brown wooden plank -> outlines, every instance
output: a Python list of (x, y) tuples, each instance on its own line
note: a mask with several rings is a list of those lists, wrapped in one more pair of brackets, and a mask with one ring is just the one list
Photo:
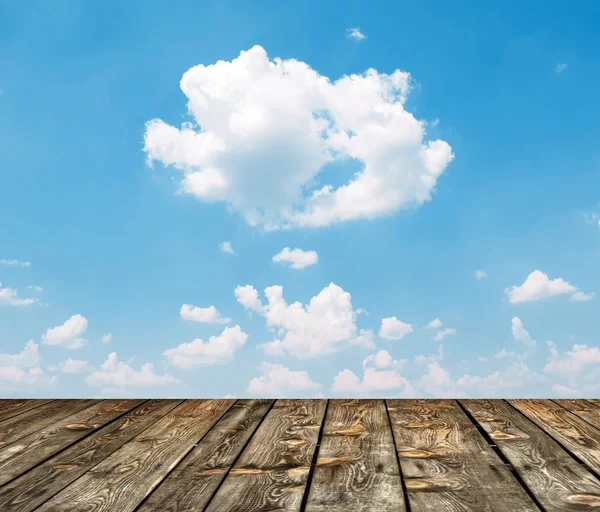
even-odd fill
[(159, 486), (137, 512), (186, 512), (203, 510), (225, 477), (229, 469), (272, 405), (273, 400), (258, 399), (254, 400), (239, 400), (234, 405), (191, 452)]
[(144, 400), (105, 400), (37, 431), (10, 444), (0, 448), (0, 485), (9, 481), (61, 450), (142, 403)]
[(600, 407), (599, 407), (590, 401), (581, 399), (556, 399), (555, 402), (569, 411), (595, 427), (600, 429)]
[(502, 400), (461, 400), (462, 404), (485, 430), (494, 441), (501, 452), (511, 464), (546, 512), (573, 512), (582, 510), (582, 506), (600, 506), (600, 481), (584, 467), (578, 463), (541, 429)]
[(565, 448), (576, 456), (598, 475), (600, 471), (600, 431), (579, 417), (574, 415), (559, 405), (549, 400), (523, 399), (516, 399), (507, 401), (556, 440)]
[(2, 399), (0, 402), (0, 421), (7, 419), (49, 402), (52, 400), (46, 399), (22, 399), (24, 400), (16, 399)]
[(181, 400), (151, 400), (75, 444), (16, 479), (0, 488), (0, 509), (4, 512), (30, 512), (46, 501), (120, 448), (182, 402)]
[(54, 400), (48, 403), (22, 413), (0, 423), (0, 446), (4, 446), (58, 421), (68, 416), (93, 405), (100, 400), (76, 400)]
[(288, 512), (299, 511), (302, 501), (327, 402), (326, 400), (278, 400), (267, 415), (208, 506), (206, 512), (273, 511)]
[(523, 488), (496, 454), (454, 400), (387, 400), (397, 450), (412, 511), (480, 511), (493, 512), (518, 511), (522, 512), (539, 510)]
[(306, 508), (307, 512), (367, 511), (398, 512), (406, 510), (400, 475), (391, 428), (384, 400), (331, 400), (328, 407), (315, 470), (313, 475)]
[(187, 400), (132, 440), (40, 507), (39, 511), (68, 512), (88, 511), (92, 508), (95, 512), (106, 511), (131, 512), (138, 506), (233, 404), (234, 400)]

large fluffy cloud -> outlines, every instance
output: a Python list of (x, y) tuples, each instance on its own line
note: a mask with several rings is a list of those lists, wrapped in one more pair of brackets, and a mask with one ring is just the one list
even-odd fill
[[(437, 180), (453, 157), (451, 147), (443, 140), (427, 141), (424, 121), (418, 120), (404, 108), (410, 85), (410, 74), (397, 70), (388, 75), (369, 68), (364, 74), (345, 76), (333, 82), (320, 75), (307, 64), (296, 60), (269, 59), (263, 47), (255, 46), (231, 61), (192, 67), (183, 76), (179, 85), (188, 99), (188, 110), (195, 122), (176, 128), (157, 118), (146, 123), (145, 148), (149, 162), (157, 161), (182, 171), (181, 189), (205, 201), (223, 201), (230, 207), (241, 212), (249, 223), (271, 229), (296, 226), (321, 226), (352, 219), (377, 217), (428, 201)], [(352, 160), (360, 165), (360, 172), (348, 171), (346, 183), (337, 187), (320, 180), (324, 167), (331, 162)]]
[(305, 305), (299, 302), (288, 304), (283, 297), (283, 288), (279, 286), (267, 287), (264, 292), (268, 303), (263, 305), (258, 293), (251, 285), (239, 286), (235, 289), (235, 297), (246, 309), (257, 312), (266, 318), (267, 326), (276, 332), (276, 338), (262, 346), (266, 353), (272, 355), (281, 355), (287, 352), (299, 358), (306, 359), (330, 353), (350, 344), (373, 347), (373, 333), (369, 330), (358, 330), (356, 323), (357, 312), (353, 310), (350, 294), (333, 283), (331, 283)]
[(184, 343), (172, 349), (166, 350), (164, 354), (171, 364), (185, 369), (189, 369), (197, 367), (217, 364), (226, 362), (232, 359), (236, 351), (246, 343), (248, 335), (242, 331), (238, 325), (225, 328), (220, 336), (211, 336), (207, 343), (199, 338), (189, 343)]
[(571, 294), (574, 301), (587, 301), (594, 298), (595, 293), (585, 293), (561, 278), (550, 279), (547, 274), (539, 270), (535, 270), (528, 275), (525, 281), (522, 285), (508, 288), (505, 291), (509, 298), (509, 303), (515, 303), (535, 301), (554, 296), (566, 294)]

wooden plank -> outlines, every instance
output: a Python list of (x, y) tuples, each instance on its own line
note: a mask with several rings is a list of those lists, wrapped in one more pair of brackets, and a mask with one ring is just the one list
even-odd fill
[(4, 484), (66, 447), (101, 427), (140, 404), (144, 400), (106, 400), (65, 418), (16, 441), (0, 449), (0, 485)]
[(397, 450), (412, 511), (439, 511), (443, 510), (500, 512), (511, 511), (540, 511), (523, 488), (496, 454), (454, 400), (387, 400)]
[(239, 400), (209, 432), (185, 459), (179, 464), (150, 496), (137, 512), (165, 511), (176, 512), (203, 510), (227, 474), (231, 466), (264, 417), (274, 400), (256, 399), (258, 400)]
[(108, 511), (131, 512), (138, 506), (233, 404), (234, 400), (187, 400), (88, 472), (39, 508), (40, 512), (88, 511), (92, 508), (95, 512)]
[(7, 419), (49, 402), (52, 400), (46, 399), (41, 400), (27, 399), (22, 400), (12, 399), (4, 399), (0, 401), (0, 421)]
[(555, 402), (569, 411), (595, 427), (600, 429), (600, 407), (599, 407), (590, 401), (581, 399), (556, 399)]
[(307, 512), (329, 512), (365, 511), (398, 512), (406, 510), (403, 491), (393, 438), (384, 400), (331, 400), (328, 407), (318, 457), (311, 484), (306, 508)]
[(502, 400), (461, 400), (462, 404), (489, 435), (502, 453), (511, 464), (546, 512), (573, 512), (582, 510), (582, 506), (600, 506), (600, 481), (596, 478), (584, 467), (578, 463), (541, 429)]
[(0, 488), (0, 509), (4, 512), (30, 512), (56, 494), (120, 448), (182, 402), (181, 400), (151, 400), (104, 427), (11, 482)]
[(574, 415), (562, 407), (548, 400), (525, 399), (507, 400), (512, 405), (557, 441), (564, 447), (585, 463), (596, 475), (600, 475), (600, 431), (593, 427), (581, 418)]
[(278, 400), (268, 414), (215, 495), (206, 510), (208, 512), (273, 511), (288, 512), (299, 511), (305, 490), (311, 465), (326, 407), (327, 400)]
[(11, 443), (60, 420), (67, 416), (75, 413), (93, 405), (100, 400), (77, 400), (54, 400), (48, 403), (22, 413), (0, 423), (0, 447)]

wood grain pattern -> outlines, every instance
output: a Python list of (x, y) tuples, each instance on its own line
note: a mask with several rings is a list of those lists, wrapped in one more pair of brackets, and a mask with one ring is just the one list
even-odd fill
[(278, 400), (275, 404), (226, 478), (207, 508), (207, 512), (272, 511), (286, 512), (299, 511), (302, 501), (327, 402), (326, 400)]
[(227, 474), (231, 466), (264, 417), (274, 400), (256, 399), (258, 400), (239, 400), (233, 406), (192, 451), (162, 483), (137, 512), (186, 512), (203, 510)]
[(523, 399), (509, 400), (507, 401), (567, 449), (579, 458), (598, 475), (600, 474), (600, 431), (593, 427), (581, 418), (574, 415), (559, 405), (547, 400)]
[(151, 400), (104, 427), (13, 481), (0, 488), (0, 509), (4, 512), (31, 512), (39, 506), (113, 453), (130, 440), (139, 434), (182, 402), (181, 400)]
[(557, 399), (553, 401), (590, 424), (595, 427), (600, 429), (600, 407), (590, 401), (581, 399)]
[(488, 512), (521, 511), (538, 511), (538, 508), (454, 400), (387, 400), (394, 437), (412, 511), (484, 511)]
[(55, 400), (48, 403), (26, 411), (21, 414), (8, 419), (0, 423), (0, 447), (7, 445), (32, 433), (56, 422), (68, 416), (93, 405), (100, 400)]
[(406, 510), (402, 486), (389, 419), (383, 400), (331, 400), (328, 407), (319, 452), (306, 507), (306, 512), (345, 511), (367, 512), (374, 510), (382, 512), (398, 512)]
[(22, 399), (24, 400), (10, 399), (2, 399), (0, 402), (0, 421), (7, 419), (39, 406), (52, 401), (48, 399), (32, 400)]
[(578, 463), (541, 429), (502, 400), (461, 400), (462, 404), (485, 430), (517, 472), (532, 493), (547, 512), (574, 512), (586, 507), (600, 507), (600, 481), (585, 468)]
[(93, 431), (99, 428), (143, 402), (142, 400), (105, 400), (46, 427), (36, 431), (0, 449), (0, 485), (4, 484), (69, 445)]
[(39, 508), (40, 512), (114, 511), (131, 512), (138, 506), (233, 404), (234, 400), (187, 400), (162, 418), (144, 432), (133, 439)]

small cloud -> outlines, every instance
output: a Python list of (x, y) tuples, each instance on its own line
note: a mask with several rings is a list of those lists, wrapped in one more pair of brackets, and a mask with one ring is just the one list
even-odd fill
[(32, 290), (38, 293), (43, 293), (44, 291), (45, 290), (41, 287), (36, 285), (31, 285), (27, 287), (27, 289)]
[(400, 340), (413, 331), (412, 326), (399, 320), (394, 316), (393, 317), (382, 319), (379, 335), (383, 339), (396, 341)]
[(555, 69), (556, 74), (559, 75), (565, 71), (568, 67), (568, 64), (564, 63), (557, 63)]
[(443, 325), (442, 321), (438, 318), (436, 318), (430, 322), (425, 328), (428, 329), (436, 329), (442, 326)]
[(358, 27), (353, 27), (355, 28), (350, 28), (346, 30), (346, 37), (358, 41), (364, 40), (368, 37), (362, 33)]
[(35, 298), (19, 298), (17, 290), (7, 287), (3, 287), (0, 281), (0, 305), (21, 306), (29, 306), (35, 304), (39, 304), (39, 299)]
[(441, 342), (446, 336), (451, 335), (455, 335), (457, 331), (455, 328), (445, 328), (447, 329), (439, 330), (434, 337), (434, 341)]
[(80, 314), (76, 314), (71, 317), (61, 325), (52, 328), (48, 328), (41, 338), (43, 344), (49, 345), (62, 346), (71, 349), (75, 349), (80, 348), (86, 344), (85, 340), (80, 337), (86, 332), (88, 325), (88, 320)]
[(437, 127), (439, 124), (439, 119), (437, 118), (435, 119), (428, 124), (432, 127)]
[(484, 356), (481, 356), (477, 358), (477, 361), (480, 362), (487, 362), (488, 360), (488, 358)]
[(101, 342), (104, 343), (110, 343), (112, 340), (112, 334), (110, 333), (108, 333), (101, 337)]
[(488, 277), (487, 273), (482, 270), (476, 270), (474, 274), (474, 275), (477, 280), (481, 280), (486, 278)]
[(577, 390), (561, 384), (553, 384), (552, 389), (553, 392), (561, 396), (571, 396), (576, 397), (582, 394)]
[(318, 256), (316, 251), (303, 251), (302, 249), (296, 248), (292, 250), (288, 247), (285, 247), (281, 252), (273, 256), (272, 261), (276, 263), (288, 263), (292, 269), (302, 269), (315, 264), (318, 262)]
[(27, 261), (22, 261), (14, 259), (0, 259), (0, 265), (16, 266), (27, 267), (31, 267), (31, 262)]
[(529, 333), (524, 327), (522, 321), (517, 317), (512, 318), (512, 333), (515, 340), (520, 342), (531, 348), (534, 348), (536, 344), (536, 341), (532, 339)]
[(494, 357), (498, 359), (501, 359), (509, 357), (514, 357), (516, 353), (507, 351), (505, 348), (502, 348)]
[(579, 292), (574, 293), (571, 298), (574, 301), (589, 301), (595, 298), (595, 292), (585, 293), (581, 291), (577, 291)]
[(231, 242), (227, 241), (225, 241), (219, 245), (221, 251), (228, 254), (235, 254), (235, 252), (232, 247)]
[(183, 320), (191, 321), (200, 323), (225, 324), (232, 322), (230, 318), (225, 317), (212, 305), (206, 308), (202, 308), (187, 304), (183, 304), (180, 310), (180, 315)]
[[(551, 279), (544, 273), (539, 270), (535, 270), (528, 275), (525, 281), (522, 285), (504, 289), (508, 296), (510, 303), (515, 303), (535, 301), (546, 298), (566, 294), (572, 294), (574, 300), (590, 300), (589, 295), (583, 293), (576, 287), (561, 278)], [(576, 294), (578, 298), (575, 298)]]
[(80, 360), (75, 360), (69, 357), (67, 360), (58, 364), (57, 366), (49, 368), (50, 371), (59, 371), (63, 373), (74, 374), (88, 372), (95, 370), (89, 365), (88, 361)]
[(365, 309), (361, 308), (357, 308), (355, 311), (356, 315), (365, 314), (363, 315), (369, 316), (368, 312)]

